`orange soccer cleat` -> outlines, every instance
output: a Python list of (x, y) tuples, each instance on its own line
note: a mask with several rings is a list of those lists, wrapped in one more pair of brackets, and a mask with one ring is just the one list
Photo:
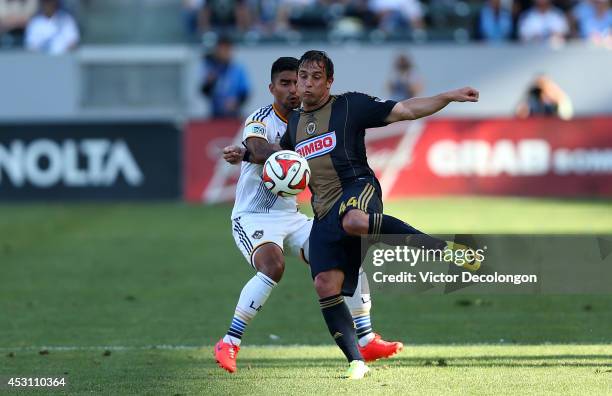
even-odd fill
[(375, 337), (367, 344), (363, 347), (359, 346), (359, 350), (362, 356), (366, 362), (371, 362), (383, 358), (388, 358), (393, 356), (399, 352), (403, 349), (403, 343), (399, 342), (390, 342), (383, 340), (379, 334), (375, 333)]
[(224, 342), (222, 338), (215, 346), (214, 354), (216, 361), (220, 367), (224, 369), (230, 373), (234, 373), (237, 369), (236, 362), (237, 355), (240, 349), (239, 346)]

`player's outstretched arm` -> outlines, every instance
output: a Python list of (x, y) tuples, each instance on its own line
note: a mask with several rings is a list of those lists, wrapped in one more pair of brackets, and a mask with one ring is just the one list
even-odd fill
[(253, 137), (252, 138), (248, 138), (245, 142), (246, 147), (250, 153), (249, 162), (259, 164), (263, 164), (271, 154), (282, 149), (278, 144), (271, 144), (265, 139)]
[(469, 87), (463, 88), (442, 93), (431, 97), (415, 98), (408, 99), (397, 103), (384, 121), (388, 123), (405, 120), (413, 120), (431, 115), (441, 110), (452, 102), (477, 102), (479, 97), (479, 93), (476, 89)]
[[(271, 144), (262, 139), (256, 138), (249, 138), (245, 143), (247, 146), (249, 153), (248, 162), (263, 164), (268, 157), (273, 153), (282, 149), (278, 144)], [(225, 146), (223, 150), (223, 157), (225, 161), (233, 165), (241, 163), (244, 159), (246, 149), (243, 147), (235, 145)]]

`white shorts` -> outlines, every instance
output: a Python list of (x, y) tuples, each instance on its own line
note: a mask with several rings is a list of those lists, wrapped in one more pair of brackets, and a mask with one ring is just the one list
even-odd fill
[(232, 220), (232, 233), (237, 246), (251, 266), (255, 268), (253, 261), (253, 255), (257, 248), (262, 245), (268, 243), (273, 243), (279, 246), (284, 253), (289, 252), (303, 259), (303, 255), (302, 248), (308, 240), (312, 226), (312, 219), (299, 212), (290, 213), (285, 212), (275, 213), (251, 213), (240, 216)]

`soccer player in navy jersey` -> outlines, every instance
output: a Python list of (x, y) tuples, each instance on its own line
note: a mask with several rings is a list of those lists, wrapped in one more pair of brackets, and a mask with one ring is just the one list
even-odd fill
[[(267, 153), (260, 153), (264, 158), (281, 149), (294, 150), (307, 159), (311, 170), (310, 188), (312, 192), (312, 204), (315, 215), (309, 241), (311, 271), (324, 319), (333, 338), (350, 363), (346, 378), (361, 379), (369, 371), (359, 350), (350, 312), (344, 302), (344, 296), (353, 296), (358, 281), (361, 262), (361, 236), (366, 235), (375, 240), (384, 234), (409, 235), (414, 244), (430, 249), (455, 249), (464, 247), (429, 236), (398, 219), (383, 213), (380, 184), (367, 162), (364, 138), (366, 129), (380, 127), (397, 121), (418, 119), (436, 113), (452, 102), (478, 102), (478, 90), (467, 87), (424, 98), (413, 98), (398, 102), (379, 99), (362, 93), (352, 92), (332, 96), (331, 89), (334, 79), (334, 65), (325, 52), (313, 50), (305, 53), (299, 63), (297, 88), (303, 106), (289, 116), (287, 130), (277, 145), (271, 145)], [(480, 265), (479, 261), (464, 264), (468, 270), (476, 270)], [(227, 147), (226, 158), (237, 155), (235, 148)]]
[[(301, 104), (297, 92), (297, 82), (298, 58), (282, 57), (273, 62), (269, 89), (274, 99), (272, 104), (257, 109), (246, 119), (242, 134), (243, 143), (250, 151), (253, 163), (242, 162), (232, 217), (233, 235), (237, 246), (256, 273), (244, 286), (238, 299), (228, 330), (215, 346), (214, 353), (219, 366), (231, 373), (237, 372), (237, 357), (240, 350), (242, 338), (250, 324), (263, 307), (283, 275), (285, 267), (284, 255), (292, 253), (299, 256), (308, 264), (308, 241), (313, 221), (298, 211), (295, 197), (280, 197), (267, 190), (261, 179), (262, 163), (268, 158), (259, 154), (269, 152), (271, 145), (278, 144), (286, 130), (288, 115)], [(403, 349), (403, 343), (386, 341), (374, 332), (370, 317), (372, 303), (366, 274), (361, 270), (355, 294), (345, 300), (354, 321), (361, 355), (367, 361), (391, 357)]]

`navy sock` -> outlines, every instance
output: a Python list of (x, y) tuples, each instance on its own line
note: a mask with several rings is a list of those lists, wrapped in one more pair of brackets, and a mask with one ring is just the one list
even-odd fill
[(349, 362), (356, 360), (363, 360), (358, 348), (356, 338), (356, 334), (352, 317), (348, 308), (346, 305), (342, 296), (340, 294), (320, 299), (319, 301), (322, 313), (330, 333), (338, 346), (342, 351)]
[[(415, 247), (423, 247), (427, 249), (444, 249), (446, 246), (446, 242), (426, 234), (418, 230), (406, 223), (394, 217), (387, 215), (374, 213), (369, 215), (369, 228), (368, 232), (374, 240), (379, 240), (381, 235), (386, 234), (401, 235), (402, 237), (395, 242), (398, 244), (408, 244)], [(389, 243), (393, 243), (393, 238), (385, 238), (385, 242)], [(404, 238), (406, 235), (410, 235), (409, 239)]]

